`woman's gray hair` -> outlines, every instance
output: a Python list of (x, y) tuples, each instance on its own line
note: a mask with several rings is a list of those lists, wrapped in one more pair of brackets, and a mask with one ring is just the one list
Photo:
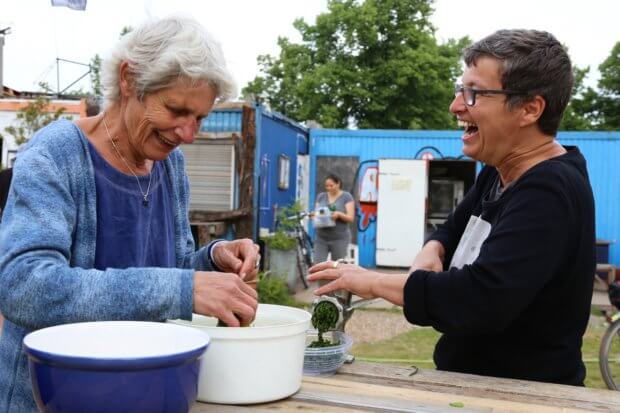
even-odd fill
[(134, 86), (140, 100), (146, 95), (170, 86), (181, 77), (186, 77), (194, 81), (205, 81), (214, 86), (220, 101), (236, 97), (236, 85), (226, 66), (225, 59), (220, 45), (205, 29), (198, 21), (188, 17), (176, 16), (150, 20), (122, 37), (107, 59), (103, 61), (101, 72), (103, 93), (106, 107), (120, 98), (119, 77), (119, 69), (122, 62), (127, 61), (134, 78)]

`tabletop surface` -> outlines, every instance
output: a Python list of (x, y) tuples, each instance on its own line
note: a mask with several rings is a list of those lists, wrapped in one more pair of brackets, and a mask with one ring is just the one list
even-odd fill
[(620, 392), (571, 386), (481, 376), (421, 369), (413, 375), (415, 369), (390, 365), (355, 361), (349, 365), (344, 365), (334, 376), (322, 377), (304, 376), (301, 389), (289, 398), (270, 403), (240, 406), (233, 406), (198, 403), (191, 409), (191, 413), (216, 412), (325, 412), (329, 413), (366, 412), (424, 412), (433, 413), (451, 411), (462, 413), (469, 412), (620, 412)]

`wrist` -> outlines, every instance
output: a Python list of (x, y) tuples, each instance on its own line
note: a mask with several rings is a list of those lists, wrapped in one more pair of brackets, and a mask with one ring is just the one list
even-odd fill
[(435, 240), (429, 240), (425, 245), (423, 249), (427, 251), (436, 255), (443, 261), (445, 253), (445, 250), (443, 246), (439, 241)]
[(207, 247), (207, 252), (206, 250), (207, 257), (214, 271), (222, 271), (221, 267), (218, 265), (215, 259), (215, 252), (216, 248), (221, 247), (225, 246), (223, 245), (228, 241), (226, 241), (222, 239), (218, 239), (211, 242)]

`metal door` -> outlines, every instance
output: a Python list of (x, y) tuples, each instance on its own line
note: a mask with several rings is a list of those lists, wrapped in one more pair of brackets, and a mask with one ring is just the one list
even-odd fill
[(379, 159), (379, 168), (377, 218), (376, 262), (377, 266), (409, 267), (417, 254), (423, 246), (425, 227), (425, 208), (427, 192), (427, 161), (421, 160)]

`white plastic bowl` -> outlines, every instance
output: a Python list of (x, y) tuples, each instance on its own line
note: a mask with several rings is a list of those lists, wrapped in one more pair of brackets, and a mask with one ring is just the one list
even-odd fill
[(197, 400), (206, 402), (225, 404), (247, 404), (267, 402), (287, 397), (298, 391), (301, 386), (306, 335), (310, 322), (311, 314), (306, 311), (291, 307), (263, 304), (259, 304), (255, 321), (251, 327), (216, 327), (217, 319), (198, 315), (193, 315), (193, 321), (171, 320), (171, 322), (183, 325), (189, 325), (207, 333), (211, 340), (209, 351), (205, 353), (200, 373)]

